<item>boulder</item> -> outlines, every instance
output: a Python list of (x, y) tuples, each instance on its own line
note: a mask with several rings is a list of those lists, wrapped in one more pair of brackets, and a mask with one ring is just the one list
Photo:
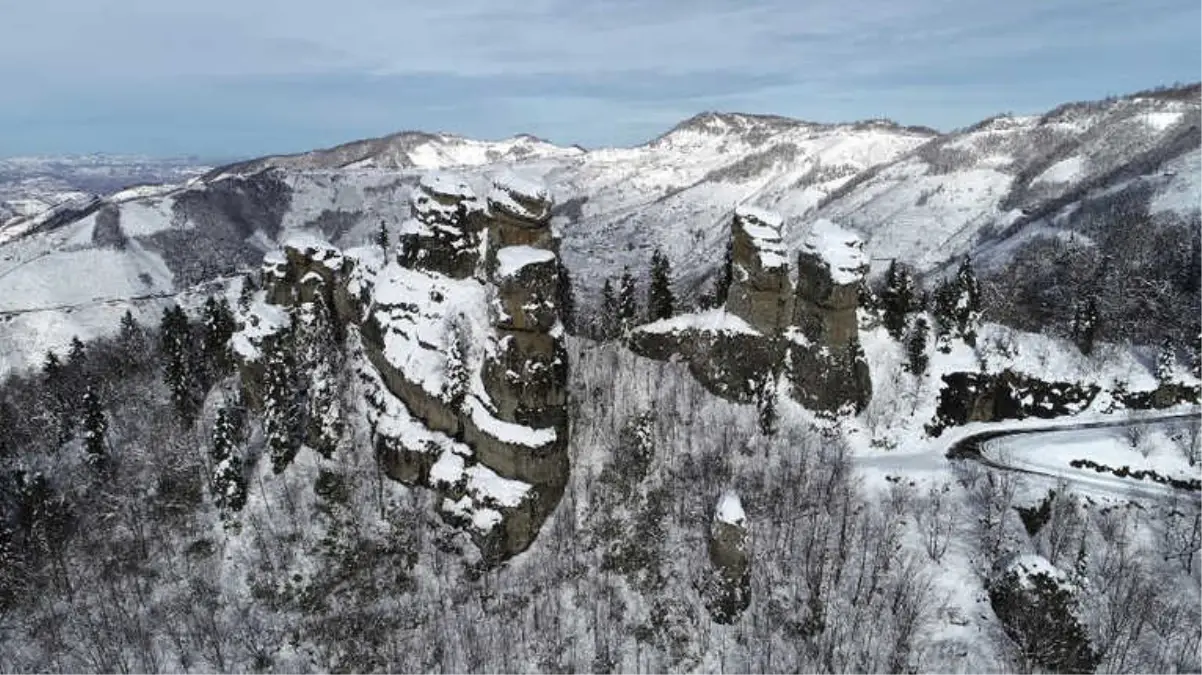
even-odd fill
[(1032, 554), (1016, 555), (1003, 559), (997, 567), (989, 584), (990, 603), (1004, 630), (1020, 650), (1025, 660), (1053, 672), (1074, 673), (1093, 672), (1100, 660), (1091, 643), (1087, 630), (1080, 619), (1079, 590), (1067, 575), (1041, 556)]
[(421, 179), (411, 198), (412, 218), (402, 224), (398, 240), (397, 260), (402, 266), (439, 273), (455, 279), (467, 278), (475, 272), (479, 259), (479, 233), (486, 223), (482, 208), (471, 189), (461, 178), (448, 174), (428, 174)]
[(719, 499), (711, 526), (708, 549), (711, 566), (711, 575), (704, 588), (706, 604), (714, 621), (721, 624), (732, 624), (750, 604), (750, 540), (746, 525), (746, 518), (738, 495), (728, 491)]
[(766, 335), (779, 334), (791, 319), (792, 287), (789, 276), (788, 257), (781, 236), (781, 217), (771, 212), (751, 207), (738, 207), (732, 222), (732, 279), (726, 302), (726, 308)]

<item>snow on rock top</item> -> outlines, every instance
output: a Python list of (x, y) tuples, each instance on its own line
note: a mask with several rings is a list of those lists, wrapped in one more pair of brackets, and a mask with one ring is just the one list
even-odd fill
[(292, 249), (322, 263), (330, 269), (337, 270), (342, 263), (342, 254), (340, 250), (328, 242), (310, 233), (299, 233), (291, 236), (284, 242), (284, 249)]
[(706, 311), (680, 315), (656, 321), (637, 328), (638, 331), (648, 333), (671, 333), (691, 329), (700, 331), (734, 333), (739, 333), (751, 335), (762, 335), (742, 318), (721, 308), (716, 308)]
[(779, 231), (783, 224), (783, 218), (779, 213), (751, 205), (740, 205), (736, 207), (735, 215), (741, 219), (758, 223), (773, 229), (777, 231), (777, 237), (779, 240)]
[(515, 196), (533, 200), (545, 201), (549, 199), (549, 191), (544, 183), (517, 174), (511, 171), (505, 171), (493, 177), (493, 187)]
[(1067, 575), (1042, 556), (1035, 554), (1019, 554), (1012, 557), (1004, 563), (1000, 571), (1002, 575), (1013, 573), (1017, 575), (1020, 584), (1025, 588), (1032, 588), (1031, 576), (1043, 574), (1058, 582), (1068, 581)]
[(803, 245), (807, 252), (817, 256), (829, 266), (833, 284), (841, 285), (856, 283), (862, 278), (869, 264), (863, 250), (863, 242), (858, 235), (845, 229), (826, 219), (819, 219), (811, 223), (809, 233)]
[(504, 278), (515, 276), (526, 266), (532, 264), (552, 262), (556, 257), (552, 251), (524, 245), (506, 247), (499, 249), (496, 254), (498, 264), (497, 277)]
[(246, 312), (237, 318), (242, 327), (231, 338), (231, 347), (235, 354), (248, 362), (258, 361), (261, 357), (261, 347), (265, 338), (275, 335), (291, 324), (291, 317), (287, 310), (277, 305), (267, 303), (265, 291), (257, 291)]
[(725, 523), (741, 527), (745, 525), (745, 514), (739, 496), (731, 490), (722, 495), (717, 506), (714, 517), (716, 521)]
[(469, 199), (475, 197), (475, 193), (463, 177), (454, 173), (439, 171), (433, 171), (422, 174), (418, 184), (429, 193), (451, 197)]
[(468, 402), (472, 422), (482, 431), (504, 443), (534, 448), (540, 448), (553, 444), (557, 439), (557, 431), (553, 428), (536, 429), (498, 419), (490, 413), (476, 396), (470, 396)]

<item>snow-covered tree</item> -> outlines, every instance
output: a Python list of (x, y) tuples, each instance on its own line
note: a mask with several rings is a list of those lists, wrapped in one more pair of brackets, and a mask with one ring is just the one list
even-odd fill
[(469, 374), (467, 363), (467, 336), (463, 318), (457, 315), (450, 323), (448, 327), (449, 337), (445, 368), (446, 370), (443, 393), (454, 409), (459, 409), (465, 399), (468, 390)]
[(675, 299), (671, 287), (671, 275), (670, 264), (665, 254), (658, 248), (653, 253), (651, 260), (650, 276), (647, 305), (648, 319), (652, 321), (671, 317), (675, 311)]
[(1093, 349), (1099, 321), (1097, 302), (1096, 296), (1091, 295), (1086, 301), (1077, 303), (1070, 328), (1072, 338), (1084, 355), (1090, 355)]
[(293, 460), (301, 445), (303, 434), (303, 390), (299, 382), (295, 343), (286, 335), (280, 335), (266, 345), (264, 356), (264, 430), (270, 453), (274, 474), (282, 473)]
[(220, 509), (225, 513), (241, 511), (246, 501), (246, 482), (243, 472), (243, 462), (239, 447), (243, 437), (241, 411), (236, 402), (221, 406), (217, 412), (212, 434), (211, 457), (213, 464), (210, 486), (215, 501)]
[(108, 423), (97, 388), (94, 384), (89, 384), (86, 389), (83, 398), (84, 415), (83, 419), (84, 445), (87, 461), (94, 466), (100, 465), (107, 458), (108, 452), (107, 432), (108, 428)]
[(123, 315), (120, 321), (118, 335), (118, 343), (125, 354), (140, 354), (147, 348), (145, 331), (134, 318), (131, 311), (127, 310)]
[(733, 238), (728, 238), (724, 253), (723, 265), (715, 281), (713, 295), (715, 306), (718, 307), (725, 305), (729, 291), (733, 278)]
[(776, 379), (775, 374), (767, 373), (761, 378), (756, 393), (756, 401), (760, 431), (764, 436), (771, 436), (776, 433), (778, 420)]
[(1176, 366), (1176, 358), (1174, 346), (1169, 338), (1165, 338), (1162, 342), (1156, 357), (1155, 368), (1155, 376), (1158, 382), (1162, 385), (1168, 384), (1173, 381), (1174, 373)]
[(926, 351), (928, 338), (929, 326), (925, 317), (919, 316), (915, 321), (906, 342), (907, 361), (905, 365), (906, 370), (916, 375), (923, 375), (928, 368), (929, 358)]
[(202, 317), (202, 350), (205, 366), (209, 373), (212, 381), (229, 374), (233, 370), (234, 362), (228, 343), (236, 329), (236, 325), (231, 307), (223, 295), (219, 300), (210, 296), (204, 305)]
[(390, 245), (389, 236), (385, 221), (381, 219), (379, 226), (379, 228), (375, 236), (375, 244), (380, 247), (382, 251), (386, 256)]
[(161, 349), (164, 361), (164, 379), (170, 391), (172, 403), (177, 413), (185, 424), (191, 424), (199, 408), (200, 396), (198, 390), (199, 384), (192, 360), (192, 330), (187, 316), (181, 307), (175, 305), (165, 310), (160, 328)]
[(979, 285), (970, 259), (966, 257), (957, 272), (956, 282), (958, 293), (955, 316), (959, 335), (968, 346), (975, 346), (977, 330), (980, 324), (981, 306), (981, 299)]
[(883, 313), (883, 323), (886, 329), (894, 339), (901, 340), (905, 331), (907, 314), (914, 309), (914, 283), (913, 278), (909, 271), (892, 261), (886, 274), (885, 285), (881, 292), (880, 301)]
[(292, 339), (296, 362), (294, 376), (295, 397), (300, 407), (301, 423), (310, 442), (323, 456), (330, 457), (341, 433), (343, 423), (339, 395), (338, 377), (341, 370), (341, 352), (337, 347), (332, 314), (323, 294), (318, 293), (312, 302), (306, 303), (294, 312)]
[(639, 312), (635, 280), (628, 267), (625, 267), (620, 280), (618, 303), (618, 315), (621, 329), (624, 333), (636, 323)]

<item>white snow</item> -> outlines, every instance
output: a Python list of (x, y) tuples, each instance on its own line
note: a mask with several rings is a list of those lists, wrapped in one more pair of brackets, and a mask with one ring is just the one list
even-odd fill
[(859, 236), (826, 219), (819, 219), (810, 223), (808, 235), (803, 245), (807, 252), (817, 255), (829, 268), (833, 283), (840, 285), (856, 283), (862, 278), (868, 267), (868, 261), (863, 251), (863, 243)]
[(1141, 115), (1140, 118), (1150, 127), (1156, 131), (1163, 131), (1177, 123), (1183, 117), (1184, 113), (1180, 112), (1149, 112)]
[(468, 397), (468, 406), (473, 424), (482, 431), (504, 443), (534, 448), (545, 447), (555, 442), (558, 434), (554, 428), (537, 429), (504, 421), (496, 418), (487, 410), (477, 397), (473, 395)]
[(745, 523), (745, 514), (739, 497), (734, 491), (727, 491), (721, 497), (718, 503), (714, 516), (715, 520), (721, 522), (742, 527)]
[(1030, 588), (1032, 584), (1029, 577), (1041, 574), (1046, 575), (1054, 580), (1062, 582), (1067, 581), (1067, 577), (1065, 573), (1054, 566), (1045, 557), (1035, 554), (1028, 553), (1015, 556), (1003, 566), (1003, 573), (1013, 572), (1017, 574), (1020, 584), (1025, 588)]
[(738, 333), (750, 335), (760, 335), (760, 332), (756, 330), (740, 317), (727, 311), (723, 308), (717, 308), (706, 311), (679, 315), (637, 327), (636, 331), (648, 333), (668, 333), (689, 330), (724, 333)]
[(535, 179), (517, 173), (511, 170), (505, 170), (494, 176), (493, 183), (495, 187), (520, 197), (537, 200), (549, 200), (549, 191), (544, 183)]
[(525, 245), (505, 247), (498, 249), (496, 254), (498, 265), (496, 275), (501, 278), (507, 278), (517, 275), (526, 265), (552, 262), (556, 259), (553, 251)]
[[(742, 204), (736, 207), (735, 214), (740, 218), (760, 223), (761, 224), (776, 231), (776, 235), (779, 239), (779, 231), (784, 223), (783, 218), (779, 213), (766, 209), (746, 204)], [(752, 223), (748, 223), (745, 227), (752, 225)]]
[(439, 171), (430, 171), (422, 174), (418, 184), (429, 192), (435, 194), (466, 199), (474, 198), (475, 193), (463, 177), (457, 174)]
[(468, 490), (496, 503), (498, 506), (510, 508), (518, 506), (530, 495), (531, 486), (524, 482), (499, 476), (496, 472), (482, 464), (476, 464), (466, 469), (465, 473), (468, 478)]
[(1052, 165), (1032, 180), (1032, 184), (1045, 184), (1066, 183), (1074, 181), (1084, 174), (1085, 168), (1084, 158), (1075, 156), (1059, 161)]
[(257, 291), (253, 297), (248, 310), (244, 313), (240, 311), (235, 317), (240, 327), (231, 339), (231, 347), (235, 354), (248, 362), (260, 360), (262, 343), (264, 339), (278, 333), (291, 324), (291, 317), (287, 310), (279, 306), (267, 303), (265, 291)]

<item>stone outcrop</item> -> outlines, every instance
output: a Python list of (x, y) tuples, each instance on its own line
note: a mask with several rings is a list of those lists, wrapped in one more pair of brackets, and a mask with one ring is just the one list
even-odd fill
[(799, 256), (796, 289), (791, 279), (787, 253), (780, 239), (781, 218), (770, 212), (752, 207), (737, 208), (732, 221), (732, 279), (724, 308), (678, 316), (636, 328), (627, 340), (632, 350), (646, 356), (665, 360), (678, 357), (687, 362), (693, 375), (714, 394), (743, 403), (756, 400), (763, 382), (785, 372), (791, 378), (791, 396), (811, 409), (824, 412), (859, 411), (866, 406), (872, 391), (868, 368), (858, 341), (858, 288), (868, 267), (859, 238), (827, 221), (815, 222)]
[(732, 624), (750, 604), (750, 540), (746, 525), (746, 518), (739, 498), (733, 491), (723, 494), (716, 508), (709, 536), (708, 549), (711, 566), (711, 576), (704, 587), (706, 604), (715, 623)]
[(987, 422), (1034, 417), (1047, 419), (1076, 414), (1086, 409), (1100, 392), (1099, 386), (1065, 382), (1048, 382), (1026, 374), (1007, 369), (999, 373), (954, 372), (944, 375), (935, 419), (927, 428), (928, 433), (937, 437), (945, 428), (976, 422)]
[(398, 240), (398, 262), (405, 267), (424, 269), (458, 279), (467, 278), (475, 272), (479, 259), (479, 237), (487, 222), (484, 209), (470, 188), (462, 179), (447, 174), (433, 173), (424, 175), (415, 189), (411, 201), (412, 218), (403, 224)]
[[(269, 342), (269, 323), (281, 324), (279, 308), (300, 306), (319, 297), (333, 310), (339, 342), (354, 334), (362, 355), (357, 369), (378, 458), (386, 474), (397, 481), (436, 490), (443, 496), (440, 513), (472, 536), (486, 560), (497, 562), (527, 549), (560, 498), (568, 477), (567, 358), (555, 300), (558, 296), (556, 243), (549, 228), (550, 203), (545, 190), (510, 177), (498, 178), (484, 208), (464, 181), (445, 174), (423, 178), (414, 194), (413, 219), (402, 224), (395, 261), (380, 261), (378, 247), (341, 252), (325, 244), (290, 245), (265, 259), (263, 300), (247, 315), (241, 335), (247, 345)], [(240, 350), (246, 389), (256, 389), (263, 369), (255, 363), (255, 348)], [(251, 326), (260, 316), (274, 317), (261, 331)]]
[(868, 268), (862, 241), (855, 235), (826, 220), (815, 221), (798, 257), (798, 281), (794, 305), (793, 328), (789, 332), (788, 360), (794, 398), (813, 409), (834, 412), (851, 405), (857, 413), (864, 409), (871, 397), (871, 381), (858, 336), (858, 289)]
[(743, 319), (755, 329), (766, 335), (778, 335), (791, 322), (792, 286), (790, 281), (787, 252), (783, 244), (780, 231), (782, 223), (780, 216), (771, 212), (751, 207), (741, 207), (735, 210), (732, 226), (732, 279), (726, 303), (727, 310)]
[(993, 609), (1008, 636), (1015, 642), (1027, 659), (1048, 671), (1070, 673), (1093, 672), (1100, 658), (1093, 648), (1086, 628), (1079, 616), (1079, 590), (1066, 574), (1038, 555), (1011, 555), (999, 563), (989, 584), (990, 601)]

